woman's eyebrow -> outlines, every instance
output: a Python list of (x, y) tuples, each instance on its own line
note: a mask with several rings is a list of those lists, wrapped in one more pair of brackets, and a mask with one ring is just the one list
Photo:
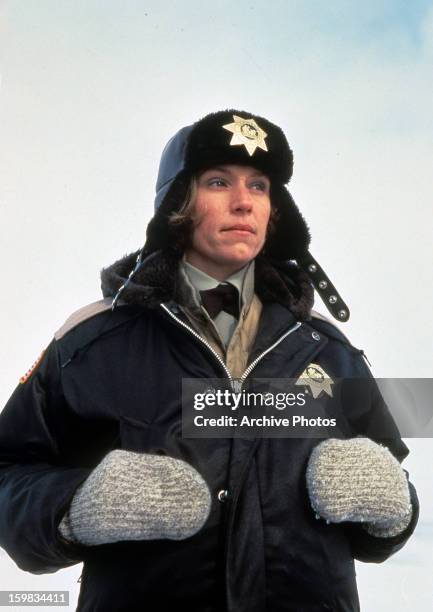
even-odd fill
[[(227, 174), (232, 174), (232, 172), (228, 169), (219, 166), (215, 166), (210, 168), (208, 168), (200, 174), (204, 174), (208, 172), (219, 172)], [(250, 174), (251, 177), (261, 177), (265, 178), (269, 180), (267, 176), (262, 171), (258, 170)]]
[(219, 172), (223, 173), (228, 174), (231, 172), (219, 166), (214, 166), (212, 167), (207, 169), (202, 172), (202, 174), (204, 174), (208, 172)]

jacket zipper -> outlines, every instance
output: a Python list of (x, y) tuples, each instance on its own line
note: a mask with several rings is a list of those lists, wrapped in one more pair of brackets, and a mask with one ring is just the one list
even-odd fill
[[(303, 324), (300, 322), (298, 322), (284, 334), (275, 342), (258, 356), (247, 368), (240, 378), (244, 381), (260, 360), (268, 353), (272, 350), (284, 339), (289, 335), (298, 329)], [(242, 387), (242, 382), (241, 385)]]
[(232, 379), (234, 378), (224, 362), (218, 354), (206, 340), (197, 332), (171, 312), (171, 311), (165, 304), (161, 303), (161, 307), (177, 322), (191, 333), (207, 347), (216, 358), (224, 370), (228, 377), (233, 390), (236, 392), (241, 392), (243, 382), (263, 357), (276, 347), (277, 345), (289, 335), (298, 329), (303, 323), (298, 322), (286, 332), (282, 336), (263, 352), (251, 363), (240, 377), (239, 381)]

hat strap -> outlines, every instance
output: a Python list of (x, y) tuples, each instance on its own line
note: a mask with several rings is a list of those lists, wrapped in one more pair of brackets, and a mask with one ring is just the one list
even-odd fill
[(297, 259), (298, 264), (308, 276), (325, 305), (334, 318), (342, 322), (348, 321), (350, 314), (349, 308), (343, 300), (333, 284), (315, 258), (308, 251), (303, 257)]

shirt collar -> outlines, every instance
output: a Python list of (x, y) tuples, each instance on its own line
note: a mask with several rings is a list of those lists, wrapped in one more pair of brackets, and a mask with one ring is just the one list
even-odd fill
[(187, 279), (195, 290), (195, 295), (198, 302), (201, 303), (200, 291), (211, 289), (216, 287), (222, 282), (229, 282), (237, 288), (240, 296), (240, 305), (248, 304), (251, 302), (254, 292), (254, 259), (242, 268), (222, 281), (216, 279), (186, 261), (184, 254), (180, 263)]

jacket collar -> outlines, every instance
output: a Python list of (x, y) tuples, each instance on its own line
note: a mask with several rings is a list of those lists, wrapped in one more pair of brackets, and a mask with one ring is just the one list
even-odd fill
[[(179, 280), (178, 269), (180, 256), (169, 249), (161, 251), (157, 251), (148, 256), (131, 279), (127, 281), (128, 275), (134, 267), (138, 251), (122, 258), (101, 271), (101, 289), (104, 297), (114, 297), (121, 286), (126, 285), (120, 297), (123, 303), (154, 309), (161, 303), (173, 300), (183, 306), (186, 298)], [(277, 303), (291, 311), (296, 318), (301, 321), (310, 320), (314, 297), (314, 290), (304, 272), (293, 262), (278, 262), (259, 256), (255, 259), (255, 292), (263, 303)]]

